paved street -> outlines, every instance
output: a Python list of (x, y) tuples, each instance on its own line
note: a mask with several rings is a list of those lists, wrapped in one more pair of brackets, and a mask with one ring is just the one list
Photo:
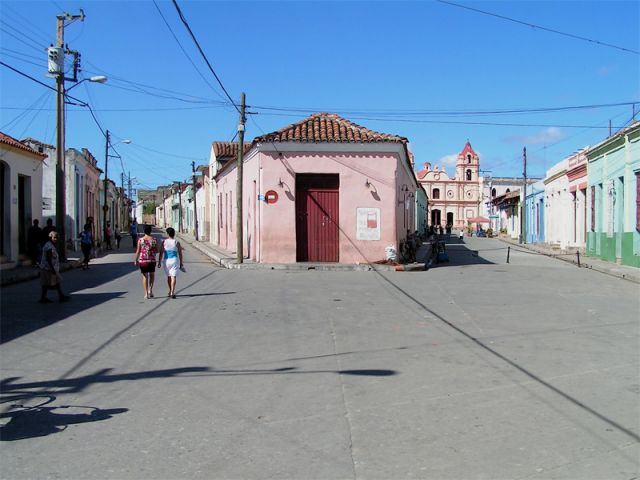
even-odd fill
[(506, 245), (496, 240), (472, 238), (450, 248), (451, 262), (424, 272), (350, 272), (231, 270), (217, 268), (193, 248), (186, 251), (186, 273), (178, 279), (178, 298), (168, 300), (164, 273), (158, 275), (154, 299), (144, 300), (139, 273), (134, 269), (131, 249), (95, 260), (90, 271), (73, 270), (64, 274), (65, 287), (74, 296), (69, 304), (38, 305), (38, 282), (32, 281), (2, 288), (2, 343), (0, 347), (2, 402), (1, 478), (128, 479), (186, 478), (245, 479), (413, 479), (630, 479), (639, 476), (640, 434), (639, 285), (542, 256), (513, 250), (506, 265)]

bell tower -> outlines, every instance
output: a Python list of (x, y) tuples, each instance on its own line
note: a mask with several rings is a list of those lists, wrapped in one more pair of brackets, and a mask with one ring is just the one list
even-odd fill
[(463, 181), (469, 181), (478, 182), (479, 176), (479, 157), (473, 149), (468, 139), (462, 151), (458, 155), (456, 170), (456, 180)]

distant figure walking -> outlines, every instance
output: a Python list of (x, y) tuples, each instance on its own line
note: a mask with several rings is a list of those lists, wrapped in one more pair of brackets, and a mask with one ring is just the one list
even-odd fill
[(39, 226), (39, 220), (35, 219), (32, 226), (28, 229), (27, 237), (28, 253), (32, 261), (33, 265), (37, 267), (40, 259), (40, 255), (42, 244), (42, 230)]
[(132, 244), (134, 249), (136, 249), (137, 245), (138, 233), (138, 225), (135, 219), (134, 219), (130, 227), (130, 232), (132, 239)]
[(175, 291), (178, 271), (184, 269), (183, 264), (183, 255), (181, 243), (175, 239), (175, 230), (169, 226), (166, 231), (170, 238), (164, 240), (160, 249), (158, 269), (160, 267), (164, 256), (164, 269), (167, 276), (167, 282), (169, 290), (168, 296), (174, 299), (176, 298)]
[(105, 238), (106, 250), (112, 250), (111, 242), (112, 234), (112, 230), (110, 222), (107, 222), (105, 230)]
[(119, 227), (117, 224), (115, 227), (115, 234), (116, 246), (118, 250), (120, 247), (120, 242), (122, 238)]
[(151, 236), (152, 228), (149, 224), (144, 226), (144, 236), (138, 240), (136, 249), (134, 265), (139, 266), (141, 272), (143, 277), (143, 287), (145, 292), (144, 299), (154, 298), (153, 289), (156, 265), (157, 245), (156, 240)]
[(91, 253), (93, 246), (93, 238), (91, 230), (91, 226), (88, 222), (84, 226), (84, 230), (80, 234), (80, 244), (83, 255), (83, 261), (82, 266), (83, 270), (89, 269), (89, 264)]
[(42, 257), (40, 264), (41, 297), (39, 303), (51, 303), (52, 301), (47, 298), (47, 290), (52, 289), (57, 290), (60, 302), (68, 301), (71, 298), (63, 293), (61, 287), (61, 276), (59, 272), (59, 256), (56, 247), (58, 236), (57, 232), (51, 231), (48, 239), (43, 248)]

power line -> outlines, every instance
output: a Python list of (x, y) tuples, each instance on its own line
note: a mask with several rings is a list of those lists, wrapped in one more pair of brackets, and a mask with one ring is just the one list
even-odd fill
[(600, 41), (553, 29), (526, 22), (490, 12), (444, 0), (436, 0), (441, 3), (465, 9), (486, 15), (498, 18), (537, 29), (546, 31), (560, 35), (608, 47), (635, 54), (640, 56), (640, 51), (634, 50)]
[(203, 75), (184, 48), (176, 35), (157, 4), (156, 0), (153, 0), (154, 5), (169, 31), (176, 42), (185, 56), (199, 75), (208, 86), (219, 96), (224, 99), (220, 94)]
[(201, 55), (205, 61), (209, 69), (216, 79), (218, 83), (235, 109), (240, 112), (239, 108), (229, 94), (216, 73), (202, 49), (200, 45), (192, 31), (179, 6), (176, 0), (172, 0), (174, 5), (183, 24), (184, 24), (197, 47)]

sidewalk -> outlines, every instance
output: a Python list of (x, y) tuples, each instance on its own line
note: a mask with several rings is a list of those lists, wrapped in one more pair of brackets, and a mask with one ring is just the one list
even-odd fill
[[(21, 282), (39, 278), (40, 274), (40, 269), (31, 265), (19, 265), (12, 268), (8, 268), (0, 270), (0, 286), (5, 286)], [(83, 256), (81, 251), (67, 250), (67, 262), (60, 262), (60, 272), (64, 272), (81, 266)], [(116, 249), (114, 244), (113, 250), (106, 251), (101, 247), (97, 247), (96, 252), (97, 258), (103, 257), (112, 251), (117, 252), (129, 251), (133, 253), (133, 249), (131, 245), (131, 238), (128, 234), (123, 236), (120, 250)]]
[[(267, 264), (257, 263), (251, 260), (245, 259), (243, 263), (239, 264), (235, 253), (224, 250), (209, 242), (196, 241), (193, 235), (182, 233), (175, 234), (184, 242), (208, 257), (216, 264), (225, 268), (232, 269), (253, 269), (276, 270), (289, 270), (304, 271), (308, 270), (329, 271), (394, 271), (398, 270), (397, 266), (380, 264), (365, 264), (315, 263), (310, 262), (286, 264)], [(401, 266), (403, 270), (412, 270), (412, 266)], [(420, 264), (420, 269), (424, 271), (424, 264)]]
[[(580, 268), (586, 268), (617, 277), (621, 278), (625, 280), (640, 284), (640, 269), (604, 261), (598, 258), (586, 256), (583, 252), (579, 252)], [(578, 265), (578, 260), (577, 249), (573, 248), (568, 251), (563, 251), (555, 249), (547, 245), (539, 244), (521, 244), (512, 239), (499, 237), (498, 239), (517, 248), (528, 250), (534, 252), (573, 264)]]

